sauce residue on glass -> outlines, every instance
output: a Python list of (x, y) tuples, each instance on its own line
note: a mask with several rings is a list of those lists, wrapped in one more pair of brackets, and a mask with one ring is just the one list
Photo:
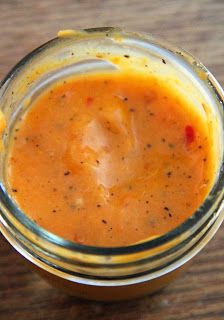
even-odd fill
[(56, 83), (39, 95), (14, 129), (13, 138), (8, 160), (11, 191), (20, 208), (39, 225), (66, 239), (83, 244), (99, 246), (121, 246), (128, 245), (163, 234), (176, 227), (190, 217), (203, 201), (209, 192), (214, 176), (211, 165), (213, 156), (209, 143), (209, 132), (206, 122), (172, 87), (168, 87), (154, 75), (145, 75), (135, 72), (109, 72), (100, 74), (78, 75)]

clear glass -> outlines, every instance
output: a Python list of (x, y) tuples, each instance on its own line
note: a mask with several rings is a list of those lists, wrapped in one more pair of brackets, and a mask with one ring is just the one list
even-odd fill
[[(120, 300), (134, 298), (160, 289), (175, 277), (178, 272), (203, 248), (216, 232), (224, 218), (223, 185), (224, 180), (223, 167), (223, 105), (224, 95), (218, 83), (207, 69), (197, 60), (188, 53), (163, 41), (155, 40), (151, 35), (125, 32), (115, 28), (99, 28), (86, 30), (61, 32), (57, 38), (51, 40), (29, 54), (14, 67), (1, 83), (0, 94), (0, 107), (6, 119), (7, 123), (3, 138), (4, 148), (0, 155), (0, 230), (16, 250), (32, 263), (35, 269), (50, 282), (80, 297), (97, 300)], [(7, 154), (12, 128), (22, 113), (26, 111), (34, 98), (47, 86), (58, 79), (64, 78), (77, 73), (111, 70), (116, 71), (119, 67), (116, 62), (106, 58), (116, 54), (121, 56), (128, 55), (144, 62), (144, 66), (149, 62), (156, 63), (161, 60), (170, 66), (186, 91), (191, 90), (192, 95), (188, 98), (203, 101), (210, 107), (205, 116), (211, 120), (214, 145), (214, 149), (217, 155), (217, 176), (213, 187), (207, 198), (198, 210), (186, 221), (175, 229), (159, 237), (126, 247), (95, 247), (83, 245), (65, 240), (45, 230), (33, 222), (18, 208), (8, 192), (7, 172), (6, 164)]]

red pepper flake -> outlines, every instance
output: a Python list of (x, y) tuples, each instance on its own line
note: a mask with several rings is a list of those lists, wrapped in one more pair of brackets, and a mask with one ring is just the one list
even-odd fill
[(195, 131), (193, 127), (189, 125), (188, 124), (185, 128), (185, 134), (186, 144), (188, 145), (192, 143), (195, 139)]
[(87, 97), (86, 101), (86, 105), (89, 106), (91, 106), (93, 104), (94, 98), (89, 96), (90, 97)]

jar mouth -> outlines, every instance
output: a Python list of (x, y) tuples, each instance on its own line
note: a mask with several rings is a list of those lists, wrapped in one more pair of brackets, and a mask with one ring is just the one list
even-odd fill
[[(175, 228), (166, 233), (155, 238), (130, 245), (121, 247), (103, 247), (86, 245), (73, 242), (65, 239), (50, 232), (38, 225), (28, 217), (18, 208), (16, 204), (8, 193), (2, 181), (0, 183), (0, 209), (3, 213), (2, 204), (10, 210), (15, 218), (29, 231), (38, 237), (42, 238), (51, 244), (77, 252), (85, 254), (90, 254), (104, 256), (123, 255), (130, 254), (147, 250), (161, 246), (196, 228), (199, 223), (206, 213), (210, 212), (214, 205), (223, 201), (224, 187), (224, 171), (223, 150), (221, 164), (219, 168), (218, 176), (211, 190), (206, 198), (199, 208), (185, 221)], [(149, 39), (146, 34), (128, 33), (124, 32), (123, 34), (129, 36), (137, 37), (144, 40), (153, 40), (162, 47), (181, 56), (189, 64), (195, 68), (195, 73), (200, 72), (200, 79), (204, 79), (203, 83), (213, 96), (221, 114), (223, 124), (223, 108), (224, 94), (220, 86), (212, 74), (205, 68), (203, 64), (188, 53), (182, 49), (174, 47), (166, 42), (153, 39), (150, 35)], [(16, 75), (19, 70), (37, 54), (49, 46), (58, 41), (58, 36), (37, 48), (22, 59), (7, 75), (0, 84), (1, 95), (4, 94), (4, 86), (7, 86), (9, 81)], [(102, 34), (118, 33), (123, 32), (117, 28), (109, 27), (103, 27), (101, 28), (86, 29), (79, 31), (89, 34)], [(76, 32), (69, 30), (67, 33), (69, 37), (76, 36)]]

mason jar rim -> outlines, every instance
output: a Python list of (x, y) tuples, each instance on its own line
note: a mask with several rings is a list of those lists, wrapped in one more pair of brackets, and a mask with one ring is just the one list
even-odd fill
[[(16, 219), (31, 232), (52, 244), (57, 246), (66, 248), (75, 252), (79, 252), (85, 254), (91, 254), (101, 256), (109, 256), (130, 254), (147, 250), (161, 246), (169, 242), (174, 240), (179, 236), (189, 231), (194, 227), (196, 227), (198, 223), (211, 208), (214, 202), (215, 201), (220, 199), (220, 193), (223, 197), (224, 173), (224, 169), (223, 152), (222, 155), (222, 162), (219, 170), (219, 174), (217, 180), (206, 198), (199, 208), (186, 220), (175, 228), (166, 233), (155, 238), (127, 246), (109, 247), (92, 246), (76, 243), (65, 239), (50, 232), (38, 225), (24, 214), (12, 200), (2, 183), (0, 183), (0, 201), (6, 205), (11, 211)], [(222, 109), (221, 112), (223, 112), (223, 106), (224, 94), (218, 82), (214, 77), (202, 63), (184, 50), (173, 46), (165, 41), (156, 39), (144, 33), (134, 33), (123, 31), (117, 28), (109, 27), (86, 29), (80, 31), (85, 35), (102, 34), (113, 35), (113, 33), (119, 33), (123, 36), (131, 39), (136, 37), (141, 40), (151, 42), (155, 41), (156, 44), (176, 54), (178, 54), (189, 64), (191, 60), (191, 66), (195, 68), (205, 75), (204, 85), (214, 94), (216, 101)], [(0, 85), (0, 89), (10, 81), (20, 70), (24, 66), (36, 55), (46, 49), (54, 43), (58, 41), (58, 36), (45, 43), (32, 51), (16, 64), (3, 80)], [(71, 33), (70, 37), (77, 37)]]

